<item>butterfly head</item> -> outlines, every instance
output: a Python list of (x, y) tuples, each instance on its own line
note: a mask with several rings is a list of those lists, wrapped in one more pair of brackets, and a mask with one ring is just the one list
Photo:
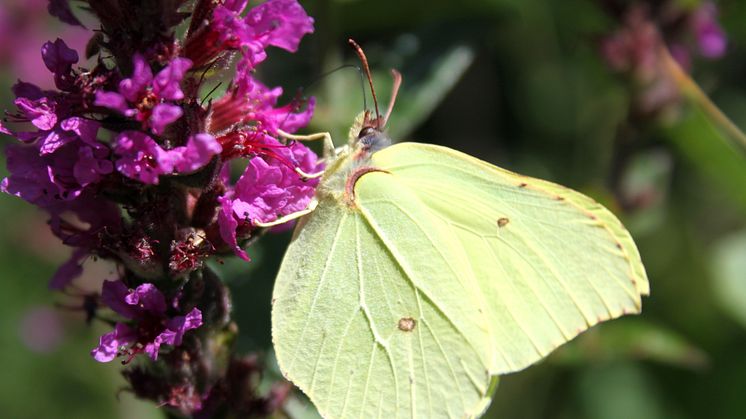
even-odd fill
[(371, 153), (381, 150), (391, 144), (391, 139), (384, 133), (383, 124), (385, 123), (381, 117), (372, 117), (371, 112), (366, 110), (358, 115), (355, 119), (350, 129), (348, 139), (350, 148), (356, 151), (356, 155), (360, 158)]
[(362, 126), (357, 135), (357, 146), (362, 152), (373, 153), (386, 147), (391, 145), (391, 140), (383, 131), (383, 125), (385, 122), (379, 116), (370, 122), (370, 112), (364, 112), (365, 115)]

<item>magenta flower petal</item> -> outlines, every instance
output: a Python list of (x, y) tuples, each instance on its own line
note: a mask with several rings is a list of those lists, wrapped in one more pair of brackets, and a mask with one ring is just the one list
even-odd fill
[[(315, 187), (319, 180), (310, 180), (304, 181), (293, 169), (282, 162), (273, 159), (268, 162), (260, 158), (253, 158), (236, 184), (233, 205), (234, 211), (239, 218), (248, 216), (263, 222), (273, 221), (281, 216), (305, 209), (315, 193)], [(279, 149), (278, 154), (307, 172), (313, 172), (317, 170), (316, 155), (306, 147), (298, 143)]]
[(198, 328), (202, 325), (202, 314), (200, 310), (194, 307), (186, 316), (177, 316), (168, 321), (168, 329), (175, 332), (172, 338), (167, 343), (177, 346), (181, 344), (183, 336), (186, 331)]
[(725, 54), (727, 46), (727, 40), (724, 31), (714, 22), (708, 25), (699, 27), (697, 31), (697, 39), (700, 51), (703, 57), (714, 59), (722, 57)]
[(173, 344), (176, 336), (176, 332), (166, 329), (154, 338), (153, 341), (146, 344), (143, 350), (152, 360), (157, 361), (159, 352), (161, 344)]
[(313, 19), (308, 16), (296, 0), (270, 0), (251, 9), (244, 19), (240, 15), (245, 5), (245, 1), (233, 1), (216, 7), (213, 12), (211, 28), (224, 49), (240, 49), (244, 59), (249, 62), (252, 68), (267, 58), (265, 48), (271, 45), (285, 49), (292, 52), (296, 51), (301, 38), (307, 33), (313, 32)]
[(75, 136), (68, 133), (62, 132), (59, 130), (55, 130), (47, 133), (47, 135), (39, 142), (39, 154), (42, 155), (52, 154), (62, 147), (78, 139)]
[(45, 94), (41, 88), (31, 83), (24, 82), (19, 80), (12, 86), (12, 90), (14, 94), (17, 98), (26, 98), (32, 100), (36, 100), (41, 98), (45, 96)]
[(278, 144), (277, 155), (283, 160), (255, 157), (249, 163), (245, 171), (236, 184), (234, 190), (220, 198), (221, 209), (218, 215), (218, 222), (222, 239), (233, 248), (235, 253), (244, 260), (248, 260), (248, 256), (237, 244), (236, 230), (240, 219), (246, 222), (260, 221), (265, 222), (273, 221), (282, 216), (305, 209), (313, 197), (318, 180), (302, 180), (293, 167), (298, 167), (307, 172), (313, 172), (318, 170), (317, 157), (311, 150), (299, 143), (284, 147)]
[(153, 82), (153, 90), (156, 95), (163, 99), (172, 100), (178, 100), (183, 99), (184, 95), (180, 87), (181, 80), (192, 65), (191, 60), (184, 58), (176, 58), (166, 67), (158, 73)]
[(246, 17), (246, 22), (258, 33), (266, 34), (266, 45), (272, 45), (295, 53), (303, 35), (314, 32), (314, 20), (308, 16), (302, 6), (295, 0), (270, 0), (251, 9)]
[(718, 10), (716, 5), (712, 2), (706, 1), (695, 11), (692, 17), (693, 30), (698, 44), (701, 55), (706, 58), (714, 59), (722, 57), (725, 54), (727, 46), (727, 36), (719, 24), (718, 19)]
[(124, 299), (127, 304), (138, 307), (138, 311), (146, 311), (156, 315), (163, 315), (167, 309), (165, 298), (161, 292), (152, 283), (148, 283), (138, 286), (136, 289), (129, 292)]
[(200, 310), (195, 308), (185, 316), (175, 316), (169, 319), (166, 313), (167, 307), (164, 295), (151, 283), (142, 284), (133, 290), (128, 289), (122, 281), (106, 281), (103, 286), (101, 298), (102, 302), (116, 312), (134, 322), (131, 328), (122, 324), (117, 324), (115, 331), (102, 336), (100, 345), (92, 353), (96, 359), (102, 362), (106, 362), (117, 356), (121, 347), (139, 343), (129, 351), (131, 356), (139, 352), (146, 352), (153, 360), (157, 359), (161, 344), (180, 345), (185, 332), (196, 328), (202, 325), (202, 319)]
[(34, 100), (23, 97), (19, 97), (14, 102), (18, 108), (30, 121), (33, 125), (42, 130), (50, 130), (54, 128), (57, 122), (56, 104), (51, 99), (44, 97)]
[(118, 356), (120, 348), (126, 347), (132, 344), (136, 341), (137, 335), (134, 330), (122, 323), (116, 323), (115, 330), (100, 337), (99, 346), (93, 349), (91, 352), (92, 357), (99, 362), (110, 362)]
[(96, 137), (100, 126), (98, 122), (79, 117), (73, 117), (63, 120), (60, 124), (60, 128), (65, 131), (70, 131), (76, 134), (82, 141), (90, 146), (97, 148), (103, 148), (102, 144), (98, 142)]
[(214, 10), (212, 20), (213, 29), (218, 33), (220, 41), (227, 44), (231, 47), (235, 48), (238, 42), (245, 39), (250, 39), (252, 32), (240, 16), (241, 10), (236, 10), (226, 4), (224, 5), (218, 5)]
[(141, 54), (137, 53), (133, 57), (133, 63), (134, 69), (131, 77), (123, 80), (119, 83), (119, 92), (130, 102), (137, 102), (140, 98), (141, 92), (153, 81), (153, 75), (150, 66)]
[(149, 122), (153, 132), (156, 134), (162, 134), (167, 126), (181, 117), (183, 112), (180, 106), (162, 103), (157, 105), (153, 109)]
[(55, 74), (60, 74), (69, 72), (72, 65), (78, 62), (79, 58), (77, 52), (74, 50), (69, 48), (63, 40), (58, 38), (53, 42), (46, 42), (42, 47), (42, 57), (46, 67)]
[(3, 125), (2, 121), (0, 121), (0, 133), (11, 136), (15, 136), (14, 132), (13, 132)]
[(233, 203), (229, 198), (222, 197), (220, 198), (221, 208), (218, 214), (218, 222), (220, 235), (224, 242), (230, 246), (238, 257), (248, 262), (250, 259), (248, 255), (237, 243), (236, 230), (238, 226), (238, 222), (234, 216)]
[(0, 186), (2, 192), (17, 196), (31, 203), (45, 208), (53, 204), (55, 200), (53, 193), (57, 188), (49, 177), (47, 164), (34, 147), (10, 144), (5, 148), (7, 170), (11, 173), (9, 177), (5, 178)]
[(184, 174), (193, 172), (203, 167), (212, 160), (213, 157), (221, 152), (222, 148), (212, 135), (202, 133), (195, 135), (189, 138), (186, 146), (178, 147), (168, 151), (175, 171)]
[(89, 253), (86, 249), (78, 248), (74, 252), (69, 260), (59, 267), (49, 283), (49, 288), (56, 290), (62, 290), (71, 282), (82, 274), (83, 269), (81, 263)]
[(89, 147), (81, 147), (78, 151), (78, 160), (75, 165), (73, 171), (74, 177), (81, 186), (85, 186), (96, 183), (102, 179), (104, 175), (107, 175), (113, 172), (113, 163), (107, 158), (108, 151), (104, 149), (93, 149)]
[(54, 43), (50, 42), (45, 43), (42, 48), (42, 57), (46, 66), (53, 74), (56, 87), (64, 91), (68, 91), (74, 87), (75, 74), (72, 73), (72, 65), (78, 62), (78, 56), (77, 52), (69, 48), (59, 37)]
[(115, 92), (97, 91), (96, 94), (94, 104), (97, 106), (102, 106), (114, 110), (118, 111), (123, 114), (128, 113), (129, 107), (127, 102), (124, 96), (120, 94)]
[(116, 137), (115, 141), (114, 154), (120, 157), (115, 161), (115, 166), (118, 171), (124, 175), (131, 178), (147, 184), (157, 184), (159, 175), (171, 172), (172, 168), (168, 161), (166, 153), (154, 140), (142, 132), (136, 131), (124, 131)]
[(269, 88), (254, 78), (251, 63), (244, 59), (237, 64), (237, 71), (234, 80), (234, 88), (221, 98), (213, 103), (210, 126), (213, 131), (222, 131), (236, 124), (244, 122), (251, 122), (270, 134), (275, 134), (279, 128), (289, 132), (294, 132), (309, 122), (313, 114), (315, 102), (315, 98), (310, 98), (305, 110), (300, 111), (300, 101), (294, 100), (289, 104), (279, 108), (275, 107), (278, 99), (282, 94), (282, 88)]
[(130, 294), (130, 289), (122, 282), (118, 280), (114, 281), (110, 281), (106, 280), (102, 286), (101, 299), (102, 303), (123, 317), (130, 319), (136, 318), (138, 314), (138, 309), (125, 301), (125, 298)]
[(298, 111), (294, 103), (289, 104), (279, 108), (268, 109), (263, 115), (266, 126), (270, 129), (274, 128), (274, 130), (280, 129), (292, 133), (305, 126), (311, 121), (315, 107), (315, 97), (310, 97), (303, 111)]

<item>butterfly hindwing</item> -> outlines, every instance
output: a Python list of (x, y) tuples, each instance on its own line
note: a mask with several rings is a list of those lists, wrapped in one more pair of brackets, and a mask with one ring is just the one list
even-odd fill
[[(479, 414), (488, 403), (493, 379), (488, 372), (489, 336), (486, 330), (486, 317), (480, 306), (471, 303), (473, 296), (449, 270), (447, 260), (437, 247), (421, 244), (429, 240), (441, 240), (440, 231), (431, 229), (426, 210), (408, 191), (392, 184), (390, 175), (369, 177), (358, 190), (364, 208), (350, 209), (333, 200), (322, 201), (314, 212), (308, 216), (291, 244), (277, 279), (273, 305), (273, 338), (278, 361), (284, 373), (309, 396), (323, 416), (332, 418), (355, 417), (437, 417), (463, 418)], [(423, 267), (408, 260), (414, 253), (429, 266)]]

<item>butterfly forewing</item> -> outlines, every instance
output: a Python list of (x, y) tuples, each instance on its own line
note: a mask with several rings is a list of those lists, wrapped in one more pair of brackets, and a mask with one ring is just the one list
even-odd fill
[[(555, 348), (598, 322), (641, 310), (641, 295), (648, 292), (647, 280), (637, 250), (628, 233), (610, 212), (586, 196), (551, 183), (514, 174), (450, 149), (425, 144), (403, 143), (388, 148), (373, 155), (373, 164), (389, 173), (391, 182), (408, 191), (430, 217), (438, 220), (434, 225), (445, 226), (440, 241), (431, 243), (451, 259), (455, 272), (464, 283), (473, 282), (481, 299), (473, 302), (486, 309), (493, 358), (488, 363), (496, 374), (519, 370), (539, 360)], [(416, 271), (428, 262), (405, 254)]]

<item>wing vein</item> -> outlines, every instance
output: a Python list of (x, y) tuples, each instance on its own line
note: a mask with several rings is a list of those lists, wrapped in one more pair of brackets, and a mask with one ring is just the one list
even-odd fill
[(322, 273), (312, 301), (311, 306), (308, 310), (309, 314), (306, 318), (302, 331), (298, 340), (299, 344), (296, 348), (290, 363), (287, 369), (292, 371), (296, 360), (304, 339), (310, 320), (314, 316), (309, 315), (313, 312), (326, 278), (327, 273), (332, 261), (343, 225), (346, 218), (347, 214), (343, 213), (337, 228), (330, 252), (326, 259)]
[[(436, 301), (419, 287), (415, 281), (414, 277), (409, 269), (402, 261), (402, 257), (396, 249), (396, 247), (385, 235), (378, 226), (366, 212), (364, 208), (361, 208), (361, 213), (371, 228), (381, 240), (385, 243), (385, 247), (406, 277), (416, 290), (424, 293), (433, 306), (454, 328), (464, 339), (469, 345), (477, 356), (481, 359), (482, 354), (477, 349), (465, 333), (453, 321)], [(395, 205), (405, 215), (409, 218), (418, 229), (429, 238), (419, 225), (409, 214), (394, 203), (390, 201), (386, 201)], [(435, 248), (434, 243), (430, 242)]]

